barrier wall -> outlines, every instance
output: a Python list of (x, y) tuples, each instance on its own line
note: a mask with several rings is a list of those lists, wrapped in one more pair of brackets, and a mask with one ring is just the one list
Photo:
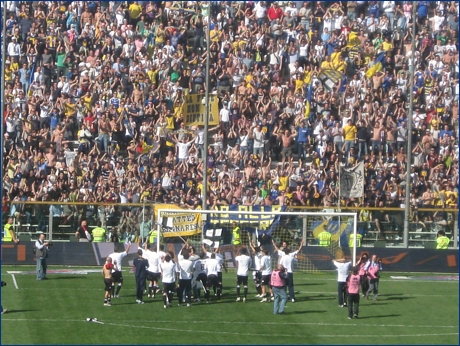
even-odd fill
[[(384, 248), (360, 248), (357, 253), (359, 257), (362, 253), (367, 252), (371, 255), (376, 254), (381, 258), (385, 271), (402, 272), (425, 272), (458, 273), (458, 250), (412, 249)], [(102, 266), (106, 257), (114, 251), (114, 243), (70, 243), (55, 243), (50, 249), (48, 261), (48, 265), (93, 266)], [(2, 243), (1, 261), (3, 265), (35, 265), (35, 257), (33, 251), (34, 242), (16, 244), (12, 243)], [(309, 261), (316, 270), (331, 270), (335, 268), (332, 263), (332, 257), (327, 248), (312, 246), (305, 246), (299, 255), (299, 261)], [(234, 260), (239, 248), (232, 245), (224, 245), (219, 248), (229, 268), (235, 268)], [(132, 264), (133, 259), (137, 257), (137, 245), (133, 244), (129, 251), (129, 255), (125, 257), (122, 264), (126, 266)], [(182, 244), (176, 243), (165, 244), (165, 251), (172, 251), (176, 254), (180, 251)], [(352, 257), (345, 254), (346, 259)], [(266, 246), (272, 252), (273, 248)]]

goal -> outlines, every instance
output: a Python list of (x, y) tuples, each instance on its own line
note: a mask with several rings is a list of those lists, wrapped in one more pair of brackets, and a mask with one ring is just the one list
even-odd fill
[[(283, 244), (292, 250), (298, 250), (302, 241), (303, 245), (297, 256), (296, 270), (311, 272), (316, 272), (326, 269), (332, 269), (331, 260), (343, 257), (351, 260), (354, 266), (357, 253), (357, 213), (334, 212), (333, 210), (327, 210), (312, 212), (290, 211), (283, 210), (279, 207), (261, 207), (239, 206), (236, 210), (232, 210), (228, 207), (223, 207), (224, 210), (191, 210), (159, 209), (157, 213), (157, 239), (163, 239), (165, 243), (183, 243), (187, 241), (199, 251), (203, 243), (211, 247), (220, 247), (225, 254), (225, 259), (229, 268), (234, 266), (233, 260), (240, 246), (250, 247), (250, 243), (267, 249), (273, 255), (277, 247), (282, 248)], [(233, 244), (233, 231), (234, 227), (239, 227), (240, 244)], [(331, 233), (330, 241), (323, 241), (320, 245), (319, 234), (324, 231)], [(277, 256), (272, 256), (275, 266)]]

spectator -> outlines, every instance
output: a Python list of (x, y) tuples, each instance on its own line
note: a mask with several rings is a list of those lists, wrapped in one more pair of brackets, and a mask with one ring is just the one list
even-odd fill
[[(458, 192), (458, 6), (432, 8), (427, 1), (417, 2), (417, 15), (412, 19), (412, 3), (398, 4), (391, 2), (309, 3), (268, 4), (257, 1), (228, 7), (224, 2), (212, 6), (190, 2), (190, 11), (182, 12), (168, 6), (141, 2), (117, 3), (95, 2), (95, 6), (48, 2), (37, 5), (26, 3), (8, 12), (7, 21), (3, 150), (8, 173), (4, 180), (11, 201), (23, 191), (22, 198), (33, 201), (120, 202), (127, 206), (101, 209), (86, 205), (64, 209), (59, 215), (75, 226), (88, 216), (90, 224), (105, 217), (104, 226), (123, 224), (119, 236), (132, 236), (139, 222), (139, 209), (129, 207), (129, 203), (147, 198), (156, 201), (166, 201), (193, 208), (201, 201), (203, 167), (217, 179), (205, 200), (231, 204), (256, 203), (291, 203), (280, 193), (297, 184), (302, 193), (295, 194), (296, 203), (303, 205), (348, 205), (348, 200), (335, 198), (336, 187), (318, 188), (342, 162), (352, 167), (363, 160), (366, 166), (366, 195), (358, 201), (360, 206), (378, 207), (381, 201), (385, 206), (386, 171), (394, 164), (396, 177), (414, 173), (414, 184), (425, 187), (411, 190), (425, 207), (448, 199), (447, 191)], [(187, 117), (186, 94), (204, 95), (205, 89), (218, 99), (218, 124), (205, 134), (203, 127), (192, 127)], [(430, 179), (441, 175), (448, 179), (437, 200), (425, 193)], [(42, 207), (18, 209), (14, 212), (39, 218), (41, 231), (45, 224)], [(270, 175), (270, 163), (284, 160), (290, 169), (277, 177)], [(408, 170), (405, 164), (406, 143), (410, 140), (417, 158)], [(407, 133), (410, 91), (414, 97), (413, 133)], [(415, 53), (415, 88), (409, 91), (409, 68), (412, 62)], [(370, 74), (380, 51), (386, 54), (380, 71)], [(250, 188), (257, 177), (265, 186), (258, 197)], [(208, 24), (211, 30), (211, 49), (206, 53), (205, 39)], [(411, 52), (412, 25), (416, 26), (416, 53)], [(215, 139), (213, 147), (204, 148), (204, 135)], [(396, 204), (405, 191), (397, 184), (398, 199), (392, 201)], [(217, 178), (225, 165), (229, 178)], [(327, 73), (328, 67), (342, 73), (338, 76)], [(209, 153), (207, 163), (202, 162), (205, 150)], [(319, 169), (323, 169), (324, 177), (319, 180)], [(173, 186), (178, 196), (169, 193)], [(211, 10), (211, 23), (206, 22)], [(206, 58), (211, 70), (206, 71)]]

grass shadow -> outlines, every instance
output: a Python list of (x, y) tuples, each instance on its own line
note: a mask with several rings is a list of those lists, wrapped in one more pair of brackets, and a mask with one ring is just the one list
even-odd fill
[(325, 283), (303, 283), (301, 284), (295, 284), (295, 287), (300, 286), (318, 286), (325, 285)]
[(367, 319), (382, 318), (395, 317), (399, 317), (402, 315), (398, 314), (392, 314), (388, 315), (383, 315), (371, 316), (361, 317), (360, 315), (359, 319)]
[(299, 314), (316, 313), (324, 313), (328, 311), (324, 310), (306, 310), (304, 311), (298, 311), (288, 312), (288, 314)]
[(296, 299), (296, 301), (309, 301), (326, 300), (333, 300), (338, 298), (333, 296), (320, 295), (318, 296), (308, 296), (301, 299)]
[(30, 312), (38, 311), (40, 310), (32, 309), (24, 309), (20, 310), (8, 310), (6, 314), (7, 315), (11, 314), (12, 313)]
[[(134, 301), (135, 302), (133, 302), (129, 301), (131, 302), (117, 303), (112, 303), (112, 306), (127, 305), (138, 305), (138, 303)], [(145, 304), (149, 304), (151, 302), (145, 301)]]
[(392, 300), (401, 300), (414, 299), (414, 297), (388, 297), (390, 298), (386, 298), (385, 301)]
[(364, 306), (368, 307), (373, 306), (388, 305), (388, 303), (383, 303), (380, 301), (370, 301), (368, 302), (372, 304), (367, 304), (365, 305), (360, 302), (360, 306)]

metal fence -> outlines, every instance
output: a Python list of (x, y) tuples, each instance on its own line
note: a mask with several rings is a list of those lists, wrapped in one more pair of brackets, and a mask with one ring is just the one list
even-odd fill
[[(137, 204), (65, 202), (56, 202), (12, 202), (8, 212), (3, 213), (3, 224), (9, 216), (14, 218), (13, 227), (19, 239), (27, 240), (36, 238), (37, 234), (44, 232), (48, 239), (55, 241), (76, 241), (75, 233), (82, 220), (86, 220), (89, 228), (102, 227), (106, 229), (106, 241), (110, 241), (112, 235), (116, 231), (121, 242), (129, 237), (134, 242), (138, 238), (145, 239), (152, 230), (156, 230), (155, 221), (155, 205), (151, 203)], [(450, 248), (458, 249), (458, 209), (436, 208), (411, 208), (410, 222), (408, 233), (404, 232), (404, 209), (392, 208), (381, 209), (377, 208), (341, 207), (342, 212), (358, 212), (358, 232), (363, 235), (362, 246), (404, 247), (403, 242), (404, 237), (408, 235), (408, 247), (434, 247), (438, 230), (443, 230), (451, 240)], [(307, 245), (316, 245), (316, 240), (313, 236), (310, 223), (303, 223), (295, 226), (302, 229)], [(336, 208), (310, 207), (292, 207), (288, 211), (318, 211), (318, 220), (324, 212), (336, 212)]]

